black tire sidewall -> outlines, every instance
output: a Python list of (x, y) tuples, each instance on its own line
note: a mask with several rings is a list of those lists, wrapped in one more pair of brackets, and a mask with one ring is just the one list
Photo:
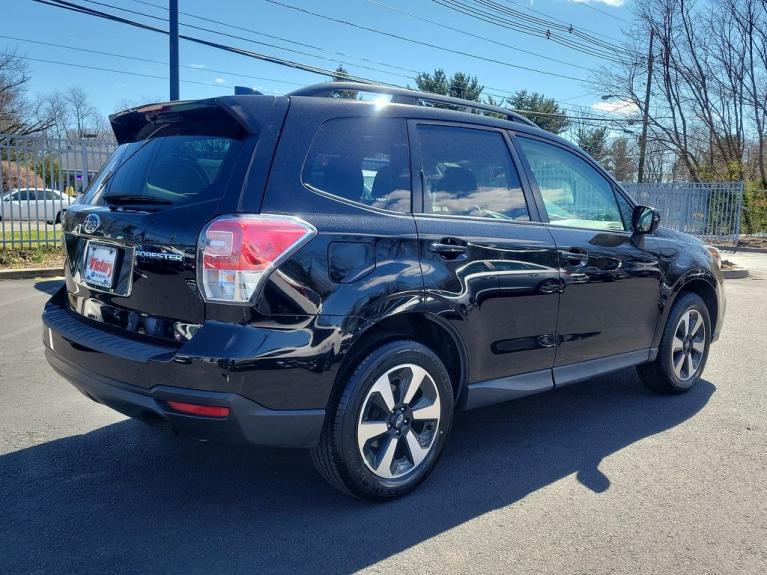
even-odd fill
[[(454, 409), (453, 390), (447, 370), (437, 356), (425, 346), (411, 341), (401, 341), (382, 346), (366, 357), (351, 377), (339, 404), (336, 415), (340, 420), (339, 433), (336, 439), (336, 447), (349, 477), (358, 489), (362, 490), (367, 497), (386, 499), (401, 495), (411, 490), (427, 476), (439, 459), (451, 429)], [(406, 363), (416, 364), (425, 369), (433, 379), (440, 395), (441, 415), (439, 430), (430, 452), (418, 468), (400, 478), (386, 479), (378, 477), (365, 465), (357, 445), (357, 425), (361, 408), (369, 390), (378, 378), (391, 368)]]
[[(669, 384), (674, 391), (686, 391), (692, 388), (699, 381), (706, 366), (709, 353), (711, 338), (711, 323), (708, 310), (703, 300), (695, 294), (688, 293), (675, 303), (670, 314), (661, 345), (659, 354), (662, 370), (667, 379)], [(695, 377), (683, 381), (678, 378), (673, 368), (672, 357), (672, 348), (674, 335), (680, 318), (690, 310), (694, 310), (700, 314), (703, 319), (706, 332), (704, 354)]]

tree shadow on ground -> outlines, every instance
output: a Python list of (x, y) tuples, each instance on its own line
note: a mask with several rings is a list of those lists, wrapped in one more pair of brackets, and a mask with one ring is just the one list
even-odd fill
[(192, 442), (129, 420), (0, 456), (0, 572), (156, 572), (203, 573), (240, 572), (288, 573), (313, 572), (352, 573), (494, 509), (514, 504), (536, 490), (574, 473), (582, 484), (599, 494), (622, 477), (608, 478), (597, 469), (602, 459), (635, 442), (684, 422), (706, 406), (716, 387), (705, 380), (685, 395), (664, 397), (649, 393), (641, 386), (633, 370), (626, 370), (554, 392), (469, 412), (459, 413), (445, 455), (430, 478), (409, 496), (386, 504), (371, 504), (348, 499), (332, 490), (316, 475), (305, 451), (231, 447)]

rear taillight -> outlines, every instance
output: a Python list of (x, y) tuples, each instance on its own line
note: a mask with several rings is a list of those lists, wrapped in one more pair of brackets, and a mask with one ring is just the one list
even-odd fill
[(271, 215), (227, 215), (213, 220), (201, 232), (198, 244), (198, 272), (200, 288), (207, 301), (234, 303), (249, 303), (257, 291), (261, 283), (272, 270), (315, 234), (316, 230), (309, 224), (295, 217)]

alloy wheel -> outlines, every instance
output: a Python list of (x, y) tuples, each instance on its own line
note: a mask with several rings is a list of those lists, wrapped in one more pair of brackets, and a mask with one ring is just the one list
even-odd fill
[(441, 404), (438, 389), (431, 375), (423, 368), (414, 364), (402, 364), (390, 369), (376, 380), (364, 399), (357, 426), (357, 441), (359, 451), (367, 468), (377, 476), (386, 479), (397, 479), (417, 469), (424, 461), (434, 445), (440, 425)]
[(705, 323), (700, 313), (694, 309), (690, 309), (683, 314), (674, 332), (671, 354), (672, 368), (677, 377), (681, 381), (688, 381), (696, 375), (704, 358), (706, 343), (706, 332)]

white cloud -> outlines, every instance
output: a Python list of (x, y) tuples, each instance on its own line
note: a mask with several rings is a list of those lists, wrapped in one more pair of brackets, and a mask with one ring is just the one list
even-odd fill
[(222, 78), (215, 78), (214, 82), (218, 84), (225, 84), (226, 82), (226, 80)]
[(632, 115), (639, 112), (638, 106), (632, 102), (620, 100), (612, 100), (608, 101), (601, 101), (594, 103), (591, 107), (595, 110), (612, 114), (623, 115)]
[(614, 7), (620, 7), (625, 4), (625, 0), (570, 0), (576, 3), (591, 3), (589, 2), (599, 3)]

